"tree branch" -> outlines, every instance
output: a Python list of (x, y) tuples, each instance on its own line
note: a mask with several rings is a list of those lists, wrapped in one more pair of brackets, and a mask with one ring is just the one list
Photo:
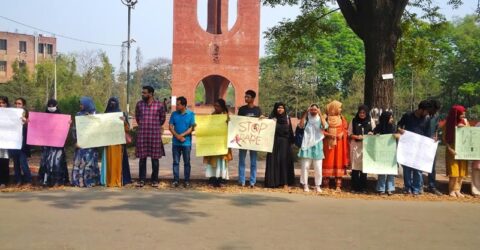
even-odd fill
[(357, 11), (350, 0), (337, 0), (337, 2), (344, 17), (350, 27), (355, 33), (358, 36), (362, 39), (364, 38), (363, 29), (363, 28), (359, 21), (359, 15)]

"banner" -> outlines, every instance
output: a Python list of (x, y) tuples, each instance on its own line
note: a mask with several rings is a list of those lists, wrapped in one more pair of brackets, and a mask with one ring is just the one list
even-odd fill
[(0, 149), (21, 149), (23, 141), (23, 125), (22, 118), (24, 110), (15, 108), (0, 108)]
[(456, 130), (455, 141), (455, 150), (456, 152), (455, 159), (464, 160), (480, 160), (480, 127), (464, 127), (458, 128), (457, 126)]
[(397, 151), (397, 160), (399, 164), (403, 165), (429, 173), (433, 172), (432, 171), (433, 163), (435, 158), (438, 145), (438, 142), (436, 142), (432, 139), (409, 131), (405, 131), (405, 133), (401, 135), (398, 146)]
[(397, 146), (396, 141), (392, 134), (388, 134), (384, 135), (380, 135), (364, 136), (363, 143), (363, 173), (378, 174), (397, 175), (398, 171), (396, 155)]
[(70, 115), (46, 113), (30, 112), (29, 117), (27, 139), (27, 144), (31, 145), (40, 146), (60, 147), (64, 147), (65, 142), (68, 135), (69, 130), (71, 121)]
[(195, 128), (196, 150), (196, 156), (205, 156), (224, 155), (228, 153), (227, 142), (227, 115), (199, 115), (195, 117), (196, 126)]
[(81, 148), (92, 148), (113, 145), (125, 144), (126, 142), (125, 138), (124, 121), (120, 119), (123, 115), (120, 111), (115, 113), (100, 114), (94, 115), (76, 116), (75, 119), (77, 139), (77, 145)]
[(261, 119), (252, 117), (238, 116), (230, 116), (230, 120), (228, 128), (228, 147), (231, 148), (243, 149), (267, 152), (272, 152), (276, 125), (276, 121), (269, 119)]

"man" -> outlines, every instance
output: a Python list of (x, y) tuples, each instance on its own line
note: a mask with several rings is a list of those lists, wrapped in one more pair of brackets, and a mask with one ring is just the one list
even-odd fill
[(176, 111), (172, 112), (169, 123), (169, 129), (173, 136), (172, 142), (173, 142), (172, 148), (173, 162), (173, 171), (174, 179), (172, 183), (172, 187), (179, 187), (179, 169), (180, 157), (183, 156), (184, 168), (184, 178), (185, 180), (184, 185), (185, 189), (190, 187), (190, 172), (191, 168), (190, 161), (190, 157), (192, 141), (192, 135), (195, 125), (195, 116), (193, 112), (187, 109), (187, 99), (182, 96), (177, 98), (176, 105)]
[[(247, 104), (239, 108), (238, 114), (239, 116), (256, 117), (261, 117), (261, 109), (257, 106), (254, 105), (255, 98), (256, 96), (256, 92), (252, 90), (245, 91), (245, 103)], [(238, 169), (239, 175), (239, 183), (243, 188), (245, 185), (245, 161), (246, 155), (248, 150), (239, 149), (239, 165)], [(253, 188), (256, 182), (257, 162), (257, 152), (250, 150), (250, 187)]]
[[(410, 132), (416, 133), (423, 136), (428, 136), (429, 123), (429, 119), (426, 119), (432, 104), (428, 101), (423, 101), (419, 103), (417, 110), (404, 114), (398, 123), (398, 131), (402, 134), (407, 130)], [(422, 180), (421, 182), (422, 175), (421, 171), (402, 165), (403, 169), (404, 185), (404, 193), (407, 194), (419, 195), (421, 191), (422, 185)]]
[[(436, 142), (438, 139), (439, 121), (440, 119), (438, 113), (441, 107), (441, 103), (437, 100), (433, 99), (429, 100), (431, 107), (428, 112), (429, 114), (429, 123), (427, 136), (435, 140)], [(436, 166), (435, 160), (432, 168), (432, 172), (428, 174), (428, 192), (440, 196), (443, 194), (436, 188), (436, 175), (435, 164)]]
[(166, 114), (164, 105), (159, 101), (154, 99), (154, 89), (150, 86), (144, 86), (142, 89), (142, 100), (136, 104), (135, 115), (136, 121), (138, 125), (136, 147), (136, 155), (139, 159), (139, 182), (137, 183), (137, 187), (143, 187), (146, 180), (146, 161), (147, 157), (151, 157), (152, 168), (151, 183), (152, 187), (158, 187), (159, 177), (159, 158), (166, 155), (161, 138), (161, 129), (166, 119)]

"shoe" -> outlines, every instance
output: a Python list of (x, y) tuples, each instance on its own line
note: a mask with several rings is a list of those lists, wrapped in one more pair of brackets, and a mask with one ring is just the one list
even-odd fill
[(252, 189), (255, 188), (255, 183), (251, 184), (250, 185), (249, 187)]
[(395, 192), (389, 191), (387, 193), (388, 196), (392, 196), (394, 193)]
[(239, 183), (239, 186), (243, 188), (244, 186), (245, 188), (245, 183)]
[(444, 194), (442, 193), (435, 188), (430, 188), (428, 191), (433, 194), (438, 196), (442, 196)]
[(322, 193), (323, 192), (320, 186), (316, 186), (315, 191), (318, 193)]
[(462, 198), (464, 198), (466, 196), (464, 195), (459, 191), (455, 191), (455, 192), (457, 196), (457, 197)]
[(5, 189), (6, 187), (6, 185), (5, 184), (1, 184), (0, 187), (0, 189)]
[(420, 194), (418, 191), (418, 193), (414, 192), (413, 194), (412, 192), (413, 197), (417, 197), (421, 195)]
[(186, 181), (184, 184), (184, 188), (190, 188), (191, 186), (190, 182)]
[(145, 185), (144, 181), (140, 181), (136, 183), (135, 186), (139, 188), (141, 188)]
[(179, 185), (180, 184), (176, 181), (173, 181), (171, 185), (173, 188), (177, 188)]
[(382, 191), (379, 191), (378, 194), (379, 196), (383, 196), (387, 194), (386, 193)]
[(412, 192), (408, 190), (404, 190), (403, 193), (403, 194), (408, 195), (412, 194)]
[(151, 183), (151, 186), (155, 188), (158, 188), (159, 187), (159, 183), (155, 181)]
[(303, 189), (305, 193), (306, 192), (310, 192), (310, 190), (307, 184), (305, 184)]

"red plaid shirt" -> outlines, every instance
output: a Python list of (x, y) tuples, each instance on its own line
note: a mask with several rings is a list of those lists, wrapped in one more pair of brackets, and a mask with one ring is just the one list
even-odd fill
[(154, 100), (150, 105), (146, 102), (142, 100), (137, 103), (135, 111), (135, 117), (138, 124), (136, 147), (136, 158), (145, 158), (150, 157), (153, 159), (158, 159), (165, 155), (163, 144), (161, 138), (161, 128), (166, 119), (166, 114), (164, 105), (159, 100)]

